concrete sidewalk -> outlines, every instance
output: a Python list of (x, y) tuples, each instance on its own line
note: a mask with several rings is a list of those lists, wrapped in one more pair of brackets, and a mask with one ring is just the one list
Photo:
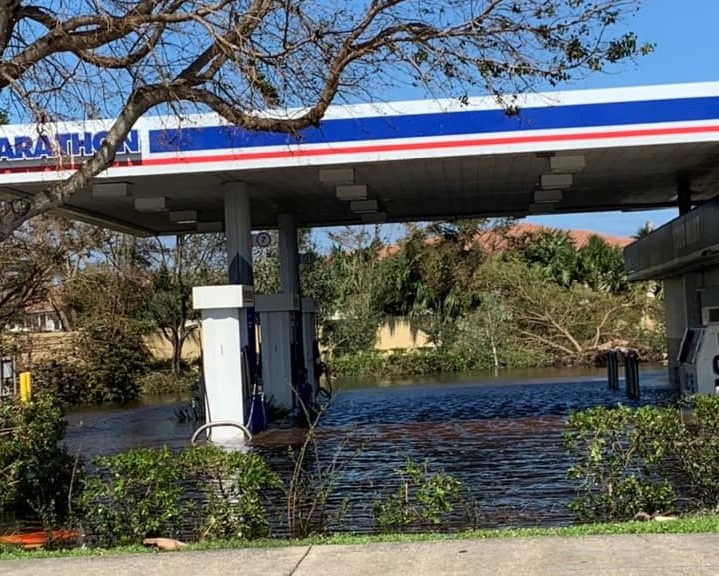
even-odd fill
[(419, 543), (377, 544), (350, 546), (324, 546), (196, 552), (159, 553), (154, 554), (41, 560), (0, 561), (0, 576), (78, 576), (91, 575), (114, 576), (225, 576), (237, 574), (244, 576), (405, 576), (432, 576), (441, 575), (464, 576), (566, 576), (570, 575), (641, 576), (719, 575), (719, 534), (699, 535), (655, 535), (599, 536), (568, 538), (530, 538), (444, 541)]

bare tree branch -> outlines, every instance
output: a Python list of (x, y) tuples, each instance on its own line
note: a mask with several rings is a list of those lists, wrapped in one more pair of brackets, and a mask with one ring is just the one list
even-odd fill
[[(0, 5), (0, 87), (14, 121), (36, 123), (40, 132), (50, 121), (109, 117), (114, 120), (100, 149), (79, 165), (62, 166), (62, 150), (54, 150), (48, 165), (72, 170), (70, 176), (32, 196), (0, 205), (0, 238), (6, 238), (28, 218), (64, 204), (113, 163), (118, 150), (139, 118), (158, 106), (182, 117), (184, 110), (213, 111), (232, 124), (249, 130), (294, 133), (319, 123), (333, 101), (354, 91), (370, 97), (379, 89), (401, 82), (431, 91), (438, 87), (444, 96), (466, 97), (470, 94), (490, 94), (511, 109), (511, 94), (601, 70), (607, 65), (640, 56), (651, 48), (617, 25), (638, 10), (642, 0), (598, 0), (594, 2), (571, 0), (487, 0), (479, 3), (462, 0), (361, 0), (344, 4), (328, 0), (180, 0), (37, 0), (31, 4), (14, 0)], [(260, 111), (267, 106), (275, 110), (270, 114)]]

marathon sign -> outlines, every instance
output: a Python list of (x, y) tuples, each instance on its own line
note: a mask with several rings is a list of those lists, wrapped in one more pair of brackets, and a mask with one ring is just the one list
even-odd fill
[[(93, 132), (89, 131), (60, 133), (53, 135), (37, 135), (33, 136), (21, 135), (8, 137), (0, 136), (0, 161), (20, 161), (41, 160), (56, 157), (89, 157), (99, 150), (107, 134), (107, 130)], [(124, 155), (141, 154), (139, 130), (131, 130), (123, 145), (117, 151), (117, 155)]]

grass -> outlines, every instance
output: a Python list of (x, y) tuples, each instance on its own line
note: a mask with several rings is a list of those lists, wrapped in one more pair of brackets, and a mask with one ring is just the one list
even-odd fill
[[(411, 542), (420, 542), (465, 539), (550, 537), (577, 537), (595, 535), (658, 534), (686, 534), (719, 532), (719, 515), (698, 515), (690, 516), (667, 522), (637, 522), (594, 524), (588, 524), (554, 528), (523, 528), (474, 530), (456, 533), (358, 535), (348, 534), (341, 534), (330, 536), (316, 536), (301, 540), (262, 539), (253, 541), (233, 540), (206, 541), (191, 544), (184, 550), (204, 551), (208, 550), (250, 548), (274, 548), (290, 546), (329, 545), (362, 545), (380, 543)], [(0, 547), (0, 560), (7, 560), (66, 557), (101, 556), (141, 553), (152, 553), (152, 550), (139, 546), (124, 546), (110, 549), (81, 548), (61, 550), (47, 550), (25, 551), (7, 547)]]

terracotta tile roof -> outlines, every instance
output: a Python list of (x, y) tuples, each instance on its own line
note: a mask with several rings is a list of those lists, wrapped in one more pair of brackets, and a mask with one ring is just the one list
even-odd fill
[(504, 234), (493, 230), (479, 233), (476, 240), (485, 248), (496, 250), (501, 250), (507, 247), (506, 237), (515, 239), (519, 239), (525, 236), (555, 231), (566, 232), (576, 248), (581, 248), (587, 245), (593, 236), (597, 236), (610, 246), (619, 248), (623, 248), (632, 243), (634, 239), (630, 237), (625, 237), (613, 236), (585, 230), (562, 230), (527, 222), (519, 222), (511, 226)]
[[(508, 239), (520, 239), (529, 235), (555, 231), (566, 232), (576, 248), (581, 248), (587, 245), (593, 236), (598, 236), (611, 247), (624, 248), (635, 240), (630, 237), (615, 236), (584, 230), (562, 230), (527, 222), (517, 222), (504, 231), (498, 230), (488, 230), (477, 233), (474, 240), (482, 249), (493, 252), (501, 251), (507, 248)], [(381, 248), (377, 254), (380, 259), (397, 254), (402, 247), (398, 244), (391, 244)], [(431, 244), (437, 242), (438, 238), (429, 238), (426, 243)]]

